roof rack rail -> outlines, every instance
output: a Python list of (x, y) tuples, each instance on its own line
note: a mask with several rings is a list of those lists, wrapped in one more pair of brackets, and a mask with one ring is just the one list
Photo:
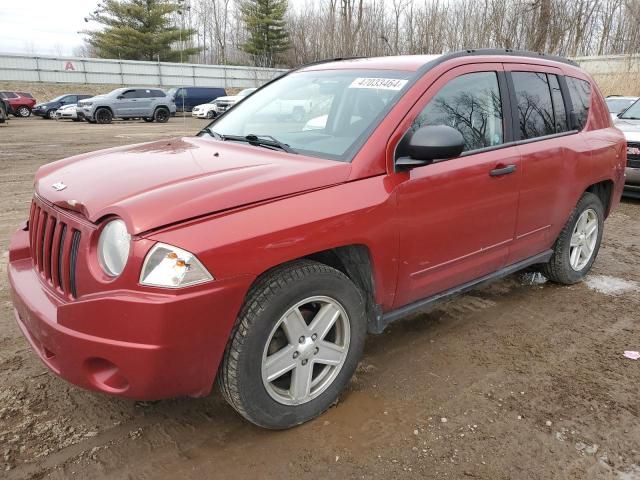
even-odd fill
[(520, 56), (532, 58), (542, 58), (574, 66), (578, 66), (578, 63), (565, 57), (538, 52), (505, 48), (480, 48), (476, 49), (467, 49), (442, 55), (448, 59), (463, 56), (488, 55), (497, 55)]

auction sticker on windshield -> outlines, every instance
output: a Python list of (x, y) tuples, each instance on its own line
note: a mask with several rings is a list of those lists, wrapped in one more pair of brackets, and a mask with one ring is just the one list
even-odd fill
[(358, 77), (350, 84), (349, 88), (379, 89), (394, 90), (401, 90), (408, 81), (404, 79), (384, 78), (368, 78)]

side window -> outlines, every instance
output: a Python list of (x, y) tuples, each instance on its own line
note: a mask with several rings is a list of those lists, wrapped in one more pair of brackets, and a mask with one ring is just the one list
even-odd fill
[(556, 133), (569, 131), (566, 111), (560, 86), (557, 75), (547, 74), (551, 91), (555, 121), (555, 129)]
[(165, 97), (165, 93), (159, 90), (151, 90), (150, 96), (153, 98), (158, 98)]
[(122, 96), (125, 99), (129, 99), (136, 98), (138, 97), (137, 92), (136, 90), (128, 90), (123, 93)]
[(77, 97), (73, 95), (69, 95), (69, 96), (64, 97), (63, 100), (65, 103), (66, 104), (72, 104), (77, 102)]
[(476, 72), (462, 75), (452, 80), (441, 89), (414, 121), (411, 127), (415, 130), (426, 125), (447, 125), (457, 129), (462, 133), (465, 143), (464, 151), (470, 151), (503, 144), (503, 120), (501, 100), (496, 72)]
[(578, 124), (578, 129), (582, 130), (586, 124), (588, 116), (588, 112), (590, 101), (591, 88), (589, 82), (572, 77), (566, 76), (566, 80), (573, 108)]
[(520, 135), (520, 139), (529, 139), (554, 134), (555, 132), (555, 124), (549, 82), (546, 73), (534, 72), (512, 72), (512, 76), (514, 85), (518, 111), (518, 120)]

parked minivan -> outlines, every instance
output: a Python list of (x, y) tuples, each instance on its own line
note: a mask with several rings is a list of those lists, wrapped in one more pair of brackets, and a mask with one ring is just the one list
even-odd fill
[[(469, 50), (452, 54), (351, 59), (303, 66), (264, 86), (193, 136), (87, 153), (40, 167), (28, 221), (11, 238), (8, 272), (17, 322), (39, 357), (54, 372), (76, 385), (114, 395), (139, 399), (208, 395), (215, 379), (227, 401), (247, 420), (269, 429), (288, 428), (314, 418), (335, 403), (359, 364), (367, 333), (380, 333), (392, 322), (473, 287), (526, 268), (538, 269), (554, 282), (567, 285), (581, 281), (593, 266), (601, 243), (605, 219), (619, 203), (624, 182), (626, 146), (623, 134), (612, 125), (604, 99), (591, 77), (569, 59), (509, 50)], [(299, 117), (274, 123), (271, 103), (289, 97), (308, 100), (309, 109)], [(104, 182), (105, 172), (118, 181)]]
[(174, 99), (178, 112), (191, 112), (195, 106), (207, 103), (219, 97), (227, 95), (224, 88), (210, 87), (177, 87), (169, 90), (168, 95)]

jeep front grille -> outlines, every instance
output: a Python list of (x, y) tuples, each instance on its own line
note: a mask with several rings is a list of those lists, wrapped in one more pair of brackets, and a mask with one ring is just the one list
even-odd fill
[(76, 280), (76, 266), (81, 235), (80, 231), (69, 224), (53, 209), (33, 199), (29, 220), (29, 229), (31, 253), (34, 267), (44, 279), (55, 289), (66, 295), (77, 297)]

